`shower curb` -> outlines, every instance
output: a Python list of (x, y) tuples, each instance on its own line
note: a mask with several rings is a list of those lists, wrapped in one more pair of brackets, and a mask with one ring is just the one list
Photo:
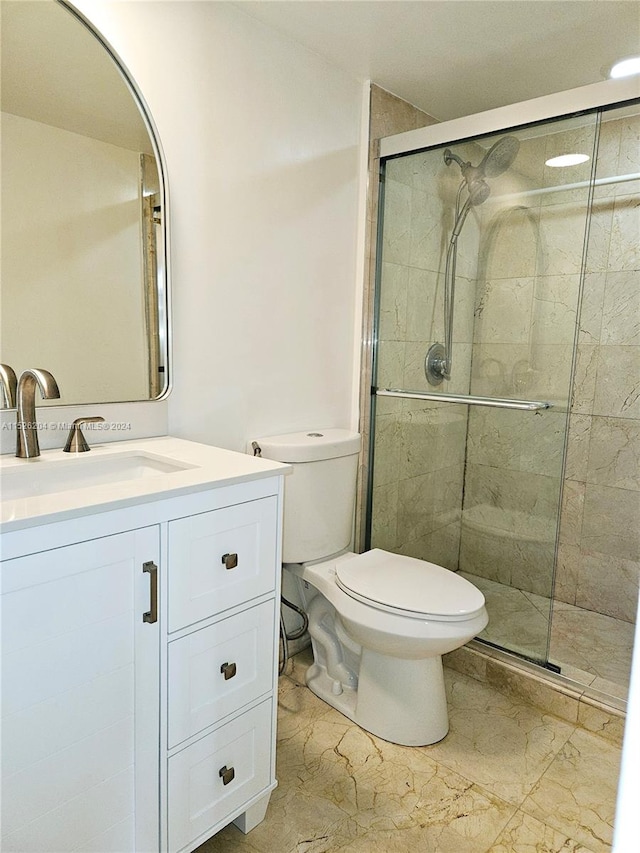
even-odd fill
[(626, 701), (590, 689), (586, 686), (566, 677), (504, 652), (486, 646), (475, 640), (463, 647), (443, 656), (445, 667), (473, 678), (514, 699), (522, 700), (550, 714), (599, 736), (621, 747), (626, 716)]

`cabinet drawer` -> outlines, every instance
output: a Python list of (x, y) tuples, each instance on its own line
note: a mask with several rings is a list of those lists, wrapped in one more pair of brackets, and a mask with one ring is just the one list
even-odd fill
[(169, 632), (175, 631), (274, 589), (277, 571), (276, 560), (277, 500), (274, 496), (169, 522)]
[(274, 674), (274, 602), (269, 601), (170, 643), (168, 651), (169, 706), (168, 711), (168, 747), (171, 748), (272, 689)]
[(271, 722), (272, 704), (269, 700), (235, 719), (208, 736), (198, 741), (169, 759), (168, 782), (169, 792), (169, 851), (178, 851), (210, 829), (226, 817), (231, 815), (246, 802), (270, 784), (272, 726)]

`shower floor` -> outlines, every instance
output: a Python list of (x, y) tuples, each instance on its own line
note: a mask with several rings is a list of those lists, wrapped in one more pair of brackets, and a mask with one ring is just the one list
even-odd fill
[[(635, 626), (631, 623), (554, 600), (550, 640), (549, 661), (559, 667), (563, 675), (581, 684), (618, 699), (627, 699)], [(460, 572), (485, 594), (490, 623), (480, 637), (495, 645), (530, 656), (536, 653), (543, 654), (546, 646), (550, 605), (549, 599), (468, 573)], [(519, 637), (520, 646), (514, 648), (513, 637)]]

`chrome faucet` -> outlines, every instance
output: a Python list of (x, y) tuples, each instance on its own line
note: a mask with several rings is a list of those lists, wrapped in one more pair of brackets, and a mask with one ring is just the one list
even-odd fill
[(1, 403), (0, 408), (12, 409), (16, 407), (16, 398), (17, 380), (15, 372), (12, 367), (6, 364), (0, 364), (0, 395)]
[(37, 384), (44, 399), (55, 399), (61, 397), (56, 380), (50, 372), (42, 369), (26, 369), (21, 374), (17, 384), (17, 443), (16, 456), (20, 458), (32, 458), (40, 455), (35, 408), (35, 389)]

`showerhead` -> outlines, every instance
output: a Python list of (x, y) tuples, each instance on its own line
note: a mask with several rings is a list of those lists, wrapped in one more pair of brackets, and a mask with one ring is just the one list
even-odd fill
[(482, 171), (483, 175), (490, 178), (495, 177), (503, 173), (511, 166), (517, 155), (520, 145), (519, 140), (512, 136), (505, 136), (493, 144), (481, 162), (478, 168)]
[(494, 143), (478, 166), (474, 166), (469, 162), (465, 162), (457, 155), (448, 148), (444, 150), (444, 159), (447, 166), (454, 160), (459, 164), (469, 194), (468, 202), (473, 206), (481, 204), (490, 196), (490, 188), (484, 179), (498, 176), (508, 169), (513, 162), (518, 152), (520, 143), (514, 136), (506, 136)]

